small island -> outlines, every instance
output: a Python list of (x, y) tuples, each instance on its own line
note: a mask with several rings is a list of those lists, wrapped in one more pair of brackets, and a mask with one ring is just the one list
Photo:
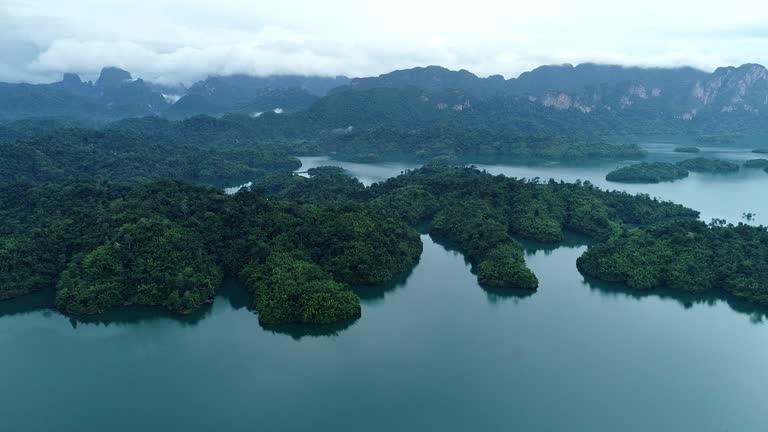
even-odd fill
[(738, 139), (743, 138), (743, 134), (733, 133), (731, 134), (725, 134), (703, 135), (696, 138), (696, 142), (700, 144), (708, 144), (727, 145), (731, 145), (736, 143)]
[(761, 154), (768, 154), (768, 148), (759, 148), (753, 150), (752, 153)]
[(758, 159), (754, 159), (746, 161), (743, 165), (743, 167), (748, 168), (764, 169), (768, 169), (768, 159), (760, 158)]
[(607, 174), (605, 179), (612, 182), (633, 183), (652, 183), (669, 182), (684, 178), (686, 178), (689, 174), (687, 170), (677, 165), (671, 163), (655, 162), (643, 162), (620, 168)]
[(344, 159), (350, 162), (357, 163), (371, 163), (380, 162), (382, 159), (381, 155), (373, 153), (365, 153), (363, 154), (357, 154), (346, 157)]
[(676, 147), (673, 152), (682, 153), (697, 153), (701, 152), (701, 149), (697, 147), (691, 146), (684, 146), (680, 147)]
[(695, 158), (689, 159), (677, 163), (678, 166), (690, 171), (718, 174), (724, 174), (738, 172), (740, 168), (737, 164), (723, 160), (702, 158)]

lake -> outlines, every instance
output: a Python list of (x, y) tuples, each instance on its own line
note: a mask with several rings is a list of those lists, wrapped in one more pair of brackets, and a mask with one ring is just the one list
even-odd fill
[[(587, 249), (585, 238), (571, 234), (557, 247), (525, 242), (527, 261), (540, 280), (540, 289), (532, 294), (481, 289), (463, 256), (423, 234), (424, 253), (414, 269), (391, 286), (356, 288), (362, 299), (362, 318), (336, 327), (262, 329), (235, 281), (228, 281), (216, 301), (194, 316), (178, 318), (150, 308), (128, 308), (83, 321), (45, 309), (51, 297), (44, 292), (0, 304), (0, 430), (19, 431), (276, 431), (509, 430), (532, 431), (764, 431), (768, 401), (768, 331), (766, 311), (731, 299), (690, 297), (662, 291), (640, 295), (618, 286), (587, 280), (576, 271), (575, 260)], [(768, 174), (757, 170), (728, 176), (695, 175), (679, 182), (656, 185), (608, 185), (612, 188), (646, 192), (702, 210), (704, 219), (721, 216), (737, 223), (745, 211), (755, 212), (766, 222)], [(572, 164), (493, 164), (476, 162), (490, 172), (532, 178), (581, 179), (605, 186), (604, 175), (618, 163)], [(304, 158), (304, 168), (328, 164), (342, 166), (368, 184), (416, 167), (408, 164), (349, 164), (324, 158)], [(651, 159), (674, 160), (688, 157), (667, 151), (667, 144), (649, 144)], [(735, 160), (749, 155), (743, 151), (716, 149), (706, 151)]]

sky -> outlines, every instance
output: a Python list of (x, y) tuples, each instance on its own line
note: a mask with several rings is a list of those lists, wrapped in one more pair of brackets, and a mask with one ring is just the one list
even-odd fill
[(466, 69), (481, 76), (500, 74), (510, 78), (540, 65), (591, 62), (641, 66), (669, 67), (687, 65), (710, 71), (717, 67), (747, 63), (768, 64), (768, 9), (762, 1), (654, 0), (637, 1), (571, 0), (498, 1), (400, 0), (375, 1), (323, 0), (0, 0), (0, 82), (49, 82), (59, 80), (63, 72), (80, 73), (84, 79), (94, 79), (103, 66), (117, 66), (130, 71), (136, 77), (167, 84), (190, 83), (210, 75), (241, 73), (256, 75), (280, 74), (372, 76), (398, 69), (435, 64), (454, 69)]

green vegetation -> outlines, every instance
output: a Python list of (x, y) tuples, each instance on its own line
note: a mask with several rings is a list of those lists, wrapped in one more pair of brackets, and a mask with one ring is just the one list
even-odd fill
[(677, 180), (688, 177), (689, 173), (686, 169), (671, 163), (656, 162), (648, 163), (644, 162), (623, 167), (606, 174), (606, 179), (613, 182), (634, 183), (657, 183)]
[(255, 147), (232, 148), (224, 147), (210, 148), (181, 144), (171, 141), (155, 141), (135, 133), (115, 130), (101, 131), (67, 129), (32, 139), (0, 144), (0, 181), (28, 181), (37, 182), (56, 181), (72, 178), (102, 179), (122, 181), (143, 181), (164, 178), (176, 178), (200, 182), (218, 182), (235, 179), (252, 180), (274, 171), (292, 171), (300, 166), (299, 161), (283, 152)]
[(507, 156), (519, 158), (574, 159), (617, 158), (643, 157), (646, 153), (636, 144), (612, 144), (600, 141), (590, 141), (551, 135), (532, 136), (502, 129), (488, 129), (445, 127), (420, 129), (377, 128), (362, 130), (355, 130), (326, 135), (321, 142), (321, 147), (329, 152), (333, 152), (351, 161), (367, 161), (385, 159), (415, 158), (425, 160), (443, 156), (462, 159), (486, 156)]
[(759, 159), (754, 159), (746, 161), (743, 165), (743, 167), (748, 168), (768, 169), (768, 159), (765, 159), (761, 158)]
[(698, 153), (702, 151), (697, 147), (688, 147), (682, 146), (684, 147), (676, 147), (673, 151), (680, 153)]
[[(266, 293), (252, 303), (269, 324), (276, 324), (275, 302), (261, 301), (288, 289), (294, 294), (306, 291), (302, 304), (301, 320), (329, 321), (348, 318), (350, 314), (332, 311), (350, 311), (349, 302), (352, 297), (359, 313), (357, 297), (349, 293), (343, 283), (371, 284), (384, 282), (409, 269), (420, 255), (421, 247), (417, 233), (401, 221), (377, 216), (374, 210), (358, 204), (301, 204), (278, 200), (268, 200), (259, 192), (244, 190), (234, 195), (226, 195), (218, 189), (168, 181), (132, 186), (122, 186), (106, 182), (73, 181), (39, 186), (16, 183), (2, 186), (0, 249), (0, 298), (7, 299), (41, 289), (56, 288), (56, 306), (63, 311), (80, 314), (99, 313), (112, 307), (136, 304), (161, 306), (178, 313), (190, 313), (212, 298), (220, 286), (223, 273), (243, 274), (254, 292)], [(277, 257), (280, 251), (301, 256), (309, 267), (320, 269), (331, 280), (307, 283), (297, 280), (288, 287), (280, 277)], [(254, 279), (251, 268), (271, 269), (269, 279)], [(264, 287), (252, 285), (258, 280), (269, 282)]]
[(285, 323), (326, 324), (354, 319), (360, 316), (361, 310), (358, 297), (344, 286), (334, 281), (332, 277), (319, 266), (299, 254), (283, 253), (273, 253), (262, 263), (253, 263), (243, 271), (248, 288), (253, 294), (254, 299), (253, 308), (259, 311), (259, 321), (270, 326)]
[(728, 145), (735, 144), (737, 140), (743, 138), (743, 134), (737, 133), (726, 133), (724, 134), (719, 134), (703, 135), (696, 138), (696, 142), (701, 144), (724, 145)]
[(114, 306), (135, 304), (146, 305), (162, 305), (174, 312), (187, 313), (197, 309), (207, 300), (211, 299), (222, 281), (222, 274), (197, 237), (177, 224), (155, 215), (149, 219), (142, 219), (134, 224), (127, 224), (120, 227), (111, 240), (71, 262), (61, 276), (56, 301), (57, 308), (70, 313), (89, 314), (102, 312)]
[(420, 101), (422, 93), (416, 90), (377, 89), (370, 92), (346, 92), (324, 98), (307, 111), (288, 115), (279, 115), (269, 112), (257, 118), (233, 114), (218, 119), (202, 116), (194, 117), (178, 123), (156, 118), (130, 119), (114, 123), (108, 128), (134, 132), (156, 141), (208, 147), (256, 145), (261, 148), (281, 149), (295, 155), (333, 153), (348, 160), (361, 162), (388, 159), (416, 158), (425, 161), (437, 156), (450, 156), (464, 158), (501, 155), (522, 158), (547, 158), (568, 159), (641, 157), (646, 153), (637, 145), (608, 143), (592, 134), (573, 134), (571, 129), (579, 124), (556, 128), (530, 122), (506, 121), (483, 121), (463, 115), (461, 119), (454, 118), (459, 113), (441, 111)]
[(485, 202), (468, 200), (446, 208), (437, 213), (432, 224), (431, 233), (456, 243), (476, 268), (479, 282), (486, 286), (500, 288), (514, 288), (532, 290), (538, 288), (538, 281), (535, 275), (526, 267), (521, 246), (509, 238), (502, 216)]
[(536, 289), (536, 278), (525, 265), (521, 246), (511, 239), (509, 233), (543, 241), (557, 242), (566, 228), (601, 239), (610, 237), (628, 224), (641, 225), (697, 216), (691, 209), (641, 196), (602, 191), (589, 184), (541, 183), (490, 175), (473, 169), (434, 164), (367, 188), (335, 167), (310, 170), (310, 178), (275, 173), (231, 196), (211, 187), (168, 181), (126, 185), (97, 180), (75, 180), (44, 184), (8, 183), (0, 185), (0, 299), (12, 298), (37, 290), (55, 288), (57, 308), (76, 314), (99, 313), (113, 307), (135, 304), (161, 306), (178, 313), (189, 313), (212, 299), (221, 284), (223, 274), (240, 274), (252, 294), (252, 304), (264, 324), (303, 323), (328, 323), (352, 319), (360, 315), (359, 301), (347, 286), (386, 283), (412, 267), (422, 251), (416, 227), (431, 221), (430, 233), (455, 243), (473, 264), (480, 283), (490, 287)]
[(678, 166), (687, 170), (697, 172), (702, 172), (716, 174), (725, 174), (737, 172), (741, 168), (736, 164), (731, 162), (715, 159), (699, 158), (695, 158), (678, 162)]
[(768, 304), (768, 232), (767, 228), (744, 225), (726, 225), (720, 220), (708, 226), (698, 220), (660, 225), (648, 228), (626, 228), (607, 241), (593, 246), (577, 262), (578, 268), (585, 274), (605, 280), (624, 283), (631, 288), (644, 290), (664, 287), (698, 293), (721, 289), (733, 295), (760, 304)]

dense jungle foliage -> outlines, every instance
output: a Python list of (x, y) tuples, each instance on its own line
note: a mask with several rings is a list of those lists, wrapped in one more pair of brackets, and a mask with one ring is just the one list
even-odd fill
[(224, 274), (240, 274), (253, 296), (252, 304), (264, 324), (301, 323), (328, 323), (352, 319), (360, 315), (359, 301), (348, 285), (382, 284), (411, 269), (422, 251), (416, 227), (426, 224), (431, 233), (456, 245), (470, 259), (482, 285), (494, 287), (536, 289), (536, 278), (525, 265), (521, 248), (508, 234), (552, 242), (560, 240), (563, 228), (581, 232), (599, 239), (608, 238), (628, 224), (639, 225), (698, 216), (693, 210), (647, 197), (602, 191), (589, 184), (544, 183), (494, 176), (469, 168), (456, 168), (434, 164), (367, 188), (334, 167), (310, 170), (310, 178), (275, 173), (231, 196), (217, 189), (174, 181), (126, 184), (94, 180), (71, 180), (47, 184), (5, 183), (0, 188), (0, 298), (11, 298), (41, 289), (56, 289), (56, 307), (69, 313), (98, 313), (113, 307), (136, 304), (161, 306), (178, 313), (189, 313), (214, 298)]
[(647, 228), (625, 228), (607, 241), (594, 245), (577, 262), (578, 267), (583, 273), (604, 280), (624, 283), (631, 288), (644, 290), (663, 287), (693, 292), (721, 290), (756, 303), (768, 304), (768, 230), (764, 227), (757, 227), (746, 225), (725, 225), (723, 221), (715, 221), (710, 225), (697, 221), (679, 221)]
[(11, 143), (0, 143), (0, 181), (8, 182), (17, 181), (45, 182), (76, 178), (139, 182), (164, 178), (175, 178), (198, 182), (218, 182), (235, 179), (253, 180), (275, 170), (291, 171), (300, 167), (300, 162), (283, 151), (257, 146), (229, 146), (205, 147), (168, 140), (150, 138), (139, 133), (120, 130), (99, 131), (78, 129), (61, 129), (53, 133)]
[(441, 128), (414, 129), (382, 128), (359, 130), (355, 128), (325, 135), (320, 145), (324, 150), (354, 161), (367, 162), (384, 159), (414, 158), (424, 160), (442, 156), (465, 159), (487, 156), (505, 156), (519, 158), (578, 159), (597, 158), (625, 158), (642, 157), (646, 154), (639, 146), (632, 144), (613, 144), (601, 141), (591, 141), (554, 135), (527, 135), (503, 129), (488, 129), (445, 127)]

